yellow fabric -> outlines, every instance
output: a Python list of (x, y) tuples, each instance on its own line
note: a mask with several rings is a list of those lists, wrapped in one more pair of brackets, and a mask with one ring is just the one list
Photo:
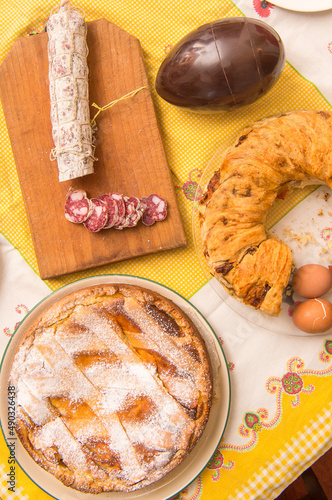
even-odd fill
[[(184, 35), (201, 24), (228, 16), (241, 16), (241, 12), (228, 0), (187, 1), (183, 0), (168, 2), (164, 0), (81, 0), (77, 3), (84, 10), (87, 21), (106, 18), (137, 37), (141, 43), (153, 97), (169, 164), (173, 173), (188, 243), (187, 247), (131, 260), (46, 281), (49, 287), (54, 290), (77, 279), (95, 274), (115, 273), (137, 275), (155, 280), (175, 290), (188, 299), (206, 282), (206, 276), (198, 264), (191, 230), (192, 202), (184, 194), (183, 185), (204, 169), (217, 149), (239, 129), (250, 121), (282, 111), (294, 109), (331, 109), (330, 105), (311, 83), (305, 80), (287, 63), (279, 81), (266, 96), (248, 108), (221, 115), (198, 115), (178, 109), (164, 102), (154, 91), (154, 82), (158, 69), (168, 50)], [(331, 419), (330, 373), (323, 377), (317, 373), (309, 375), (315, 388), (314, 404), (317, 414), (305, 406), (312, 404), (312, 394), (301, 394), (301, 404), (296, 408), (291, 407), (289, 398), (283, 397), (279, 410), (282, 416), (277, 425), (261, 429), (255, 443), (251, 448), (240, 445), (238, 451), (222, 442), (223, 463), (221, 467), (209, 468), (178, 498), (187, 499), (201, 498), (205, 500), (222, 499), (254, 498), (257, 491), (264, 491), (264, 495), (256, 498), (275, 498), (282, 478), (291, 478), (295, 468), (287, 466), (287, 447), (284, 443), (293, 443), (293, 429), (288, 426), (287, 417), (297, 412), (299, 421), (297, 439), (299, 454), (297, 473), (306, 465), (306, 458), (323, 453), (326, 447), (328, 425), (321, 427), (320, 420)], [(2, 108), (0, 112), (1, 167), (0, 176), (0, 231), (20, 252), (37, 274), (37, 265)], [(41, 31), (50, 11), (58, 4), (49, 0), (13, 0), (0, 3), (0, 63), (17, 38), (28, 35), (30, 31)], [(46, 499), (51, 497), (43, 491), (17, 467), (18, 487), (15, 496), (7, 490), (6, 478), (8, 450), (2, 435), (0, 445), (1, 465), (0, 499)], [(269, 226), (273, 224), (307, 194), (304, 189), (282, 203), (277, 203), (269, 216)], [(250, 460), (238, 461), (233, 469), (229, 464), (234, 459), (234, 453), (250, 454)], [(308, 446), (310, 451), (304, 456), (299, 452)], [(315, 439), (307, 433), (308, 426), (313, 431)], [(331, 357), (326, 356), (327, 367), (331, 365)], [(218, 472), (222, 475), (220, 481), (213, 476)], [(306, 416), (312, 413), (311, 426)], [(306, 436), (305, 444), (300, 441), (302, 435)]]
[[(323, 391), (325, 394), (318, 398), (317, 408), (322, 408), (310, 421), (305, 418), (304, 406), (311, 403), (304, 397), (303, 405), (295, 410), (296, 416), (290, 405), (290, 401), (284, 401), (282, 407), (282, 417), (275, 432), (262, 430), (257, 432), (257, 441), (251, 449), (245, 449), (246, 444), (235, 449), (234, 445), (228, 445), (222, 442), (220, 448), (223, 455), (223, 469), (217, 483), (212, 479), (217, 470), (207, 467), (202, 474), (203, 482), (203, 498), (211, 500), (243, 500), (259, 499), (274, 500), (285, 489), (280, 482), (286, 480), (289, 484), (313, 463), (311, 458), (314, 453), (319, 457), (331, 448), (331, 428), (332, 406), (331, 402), (324, 407), (326, 395), (326, 390), (329, 394), (330, 379), (318, 385), (316, 380), (312, 379), (315, 385), (315, 391)], [(289, 423), (297, 419), (297, 427), (298, 431), (294, 434), (294, 426)], [(234, 462), (234, 468), (228, 471), (229, 462)], [(238, 457), (239, 454), (248, 454), (248, 457)], [(272, 420), (275, 415), (270, 415), (268, 420)]]

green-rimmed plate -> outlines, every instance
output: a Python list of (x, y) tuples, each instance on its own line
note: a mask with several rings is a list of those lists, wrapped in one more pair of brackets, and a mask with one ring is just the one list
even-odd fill
[[(173, 496), (193, 481), (205, 467), (214, 453), (221, 439), (225, 429), (228, 417), (230, 405), (230, 379), (226, 359), (219, 341), (211, 327), (197, 309), (178, 293), (156, 282), (147, 279), (125, 275), (103, 275), (80, 280), (65, 286), (48, 296), (34, 307), (24, 319), (18, 327), (9, 343), (2, 359), (0, 377), (0, 391), (2, 402), (7, 401), (7, 386), (12, 363), (16, 350), (29, 326), (48, 308), (56, 301), (70, 293), (90, 286), (111, 283), (119, 283), (140, 286), (158, 293), (171, 300), (185, 312), (196, 326), (205, 342), (210, 357), (213, 375), (214, 392), (209, 420), (202, 436), (194, 449), (182, 463), (161, 480), (140, 490), (128, 493), (110, 492), (99, 494), (98, 498), (102, 500), (130, 500), (136, 498), (141, 498), (145, 500), (164, 500)], [(70, 500), (87, 498), (86, 494), (64, 486), (61, 482), (38, 466), (25, 450), (18, 440), (15, 440), (15, 454), (17, 462), (29, 477), (44, 491), (55, 498)], [(8, 405), (2, 403), (0, 411), (1, 427), (7, 443), (13, 441), (9, 433)]]

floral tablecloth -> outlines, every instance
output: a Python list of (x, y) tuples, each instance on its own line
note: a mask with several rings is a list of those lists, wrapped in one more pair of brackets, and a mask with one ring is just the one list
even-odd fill
[[(254, 119), (292, 109), (331, 109), (332, 95), (332, 11), (304, 13), (281, 9), (263, 0), (206, 0), (202, 1), (120, 0), (80, 0), (79, 5), (84, 10), (87, 21), (106, 18), (138, 38), (142, 46), (150, 85), (169, 165), (172, 170), (182, 217), (188, 240), (186, 247), (44, 281), (39, 278), (38, 269), (3, 112), (0, 108), (1, 167), (0, 182), (0, 350), (3, 354), (16, 326), (35, 304), (51, 292), (75, 280), (88, 276), (104, 274), (128, 274), (149, 278), (169, 287), (189, 300), (207, 318), (220, 340), (228, 362), (232, 394), (228, 423), (220, 445), (202, 473), (188, 486), (175, 497), (180, 500), (273, 499), (306, 468), (332, 446), (332, 333), (311, 337), (295, 336), (265, 329), (238, 314), (222, 300), (210, 284), (197, 259), (191, 227), (193, 191), (207, 163), (217, 148), (237, 130)], [(287, 63), (280, 79), (267, 95), (252, 105), (224, 115), (195, 115), (167, 104), (153, 91), (156, 73), (167, 52), (184, 35), (201, 24), (225, 17), (244, 15), (263, 20), (275, 28), (283, 40), (286, 51)], [(0, 5), (0, 63), (4, 58), (15, 40), (43, 30), (50, 12), (58, 3), (50, 0), (11, 0)], [(15, 489), (9, 490), (10, 454), (2, 434), (0, 440), (0, 498), (22, 500), (51, 498), (15, 464)], [(330, 235), (332, 231), (328, 198), (324, 197), (324, 214), (315, 237), (324, 250), (323, 263), (331, 265)], [(270, 216), (270, 225), (286, 236), (288, 211), (300, 201), (296, 197), (278, 204)], [(318, 194), (305, 192), (296, 195), (311, 202), (306, 208), (310, 212), (319, 198)], [(305, 249), (315, 262), (320, 257), (311, 242)]]

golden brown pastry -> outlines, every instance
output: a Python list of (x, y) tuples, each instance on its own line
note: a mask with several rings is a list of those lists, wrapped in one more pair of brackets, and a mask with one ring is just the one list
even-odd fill
[(211, 179), (204, 194), (199, 203), (199, 216), (205, 257), (211, 272), (225, 288), (231, 296), (248, 305), (276, 317), (280, 312), (283, 291), (288, 282), (291, 269), (292, 259), (290, 249), (282, 242), (269, 236), (264, 227), (267, 214), (278, 194), (284, 194), (293, 187), (300, 187), (309, 183), (332, 185), (332, 113), (324, 111), (294, 111), (253, 123), (239, 133), (234, 145), (228, 149), (223, 157), (220, 168)]
[(183, 461), (198, 441), (207, 422), (211, 404), (212, 378), (207, 351), (198, 331), (188, 317), (171, 301), (156, 293), (139, 287), (119, 284), (94, 286), (73, 293), (61, 299), (48, 309), (28, 330), (16, 353), (11, 371), (9, 385), (15, 386), (17, 411), (16, 430), (23, 445), (34, 460), (66, 485), (83, 492), (98, 493), (105, 491), (132, 491), (157, 481)]

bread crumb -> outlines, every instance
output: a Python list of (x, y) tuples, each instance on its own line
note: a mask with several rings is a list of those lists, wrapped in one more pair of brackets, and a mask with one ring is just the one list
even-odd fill
[(331, 195), (331, 193), (327, 192), (323, 193), (318, 193), (317, 196), (318, 198), (322, 198), (323, 199), (327, 202), (329, 199)]
[(298, 242), (298, 247), (301, 248), (300, 244), (301, 245), (304, 246), (308, 244), (309, 243), (317, 243), (315, 239), (311, 233), (307, 231), (303, 233), (297, 234), (298, 233), (293, 233), (290, 227), (288, 225), (283, 231), (283, 236)]

